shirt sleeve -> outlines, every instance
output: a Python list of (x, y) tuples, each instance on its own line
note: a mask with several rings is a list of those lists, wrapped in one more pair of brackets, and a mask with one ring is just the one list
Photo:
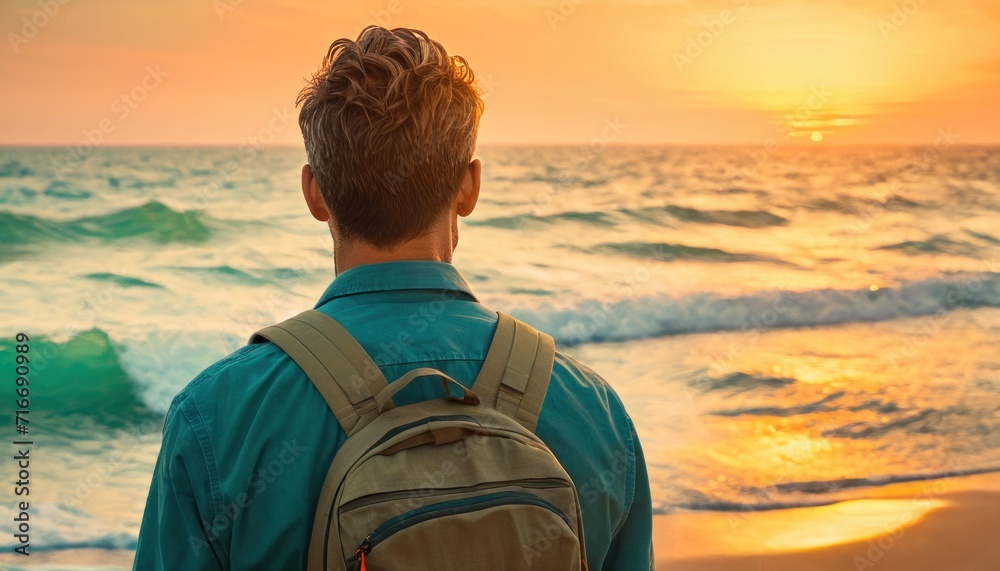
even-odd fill
[(184, 569), (188, 571), (219, 571), (224, 569), (221, 545), (206, 529), (214, 519), (214, 503), (211, 498), (209, 466), (197, 435), (185, 413), (182, 398), (174, 401), (166, 417), (161, 448), (156, 463), (140, 529), (133, 570), (151, 571)]
[(603, 568), (607, 571), (641, 570), (646, 569), (653, 570), (655, 562), (653, 554), (652, 533), (652, 503), (647, 469), (641, 445), (634, 427), (630, 419), (631, 438), (635, 461), (633, 497), (625, 518), (614, 535)]

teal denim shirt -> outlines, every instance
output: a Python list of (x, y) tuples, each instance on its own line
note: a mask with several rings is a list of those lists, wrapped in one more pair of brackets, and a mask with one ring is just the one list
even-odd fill
[[(155, 467), (139, 535), (134, 570), (197, 570), (304, 569), (315, 508), (330, 462), (347, 437), (322, 398), (295, 363), (272, 343), (244, 346), (203, 371), (175, 397), (166, 416), (162, 445)], [(633, 425), (616, 393), (599, 375), (575, 360), (557, 351), (553, 373), (536, 430), (577, 484), (583, 513), (589, 569), (643, 570), (651, 568), (652, 510), (646, 467)], [(457, 269), (447, 263), (430, 261), (407, 261), (363, 265), (345, 271), (332, 282), (315, 307), (335, 317), (354, 335), (390, 381), (417, 367), (435, 367), (470, 387), (480, 369), (497, 323), (497, 314), (480, 304)], [(429, 383), (410, 385), (393, 399), (400, 405), (438, 396)]]

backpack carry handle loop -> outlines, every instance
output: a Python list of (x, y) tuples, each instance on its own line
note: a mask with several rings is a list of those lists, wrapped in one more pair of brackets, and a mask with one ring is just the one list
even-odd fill
[[(375, 403), (380, 413), (392, 408), (391, 397), (404, 388), (417, 378), (435, 376), (441, 380), (447, 398), (464, 404), (475, 405), (480, 404), (480, 399), (476, 394), (446, 374), (436, 369), (427, 367), (421, 367), (410, 371), (380, 391), (375, 397)], [(463, 393), (461, 398), (452, 396), (451, 391), (452, 386), (456, 387)]]

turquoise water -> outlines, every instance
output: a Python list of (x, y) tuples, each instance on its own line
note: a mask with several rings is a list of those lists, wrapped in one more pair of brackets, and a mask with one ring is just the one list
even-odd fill
[[(479, 151), (484, 163), (483, 195), (475, 214), (460, 223), (461, 241), (455, 260), (483, 301), (551, 332), (563, 349), (591, 365), (614, 385), (630, 409), (646, 449), (657, 510), (733, 510), (816, 504), (857, 496), (887, 482), (1000, 469), (1000, 228), (1000, 148), (783, 149), (762, 159), (742, 148), (613, 148), (600, 153), (575, 148), (489, 148)], [(290, 149), (99, 149), (60, 180), (53, 173), (60, 149), (3, 149), (0, 165), (0, 364), (14, 362), (13, 333), (24, 330), (32, 337), (33, 510), (33, 550), (133, 548), (165, 411), (173, 395), (200, 370), (241, 345), (254, 330), (311, 306), (332, 277), (332, 247), (324, 226), (310, 218), (298, 194), (298, 172), (305, 153)], [(0, 399), (0, 416), (11, 419), (14, 399)]]

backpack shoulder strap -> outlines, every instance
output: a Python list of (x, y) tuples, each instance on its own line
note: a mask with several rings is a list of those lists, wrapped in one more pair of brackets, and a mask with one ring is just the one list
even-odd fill
[[(308, 310), (283, 322), (261, 329), (250, 338), (250, 344), (269, 340), (287, 353), (302, 369), (323, 397), (346, 433), (350, 435), (376, 418), (380, 414), (374, 398), (388, 384), (377, 365), (345, 328), (333, 318), (317, 310)], [(386, 407), (392, 408), (391, 401)]]
[(553, 366), (555, 349), (552, 337), (499, 311), (499, 319), (495, 333), (481, 370), (472, 388), (483, 403), (516, 420), (529, 430), (534, 433), (548, 386)]

